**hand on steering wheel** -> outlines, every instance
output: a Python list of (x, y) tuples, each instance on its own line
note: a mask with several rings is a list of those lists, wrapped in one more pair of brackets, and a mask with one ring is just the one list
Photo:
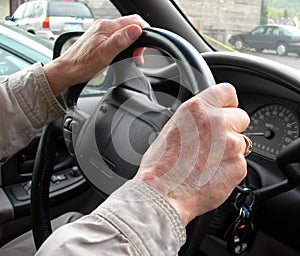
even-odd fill
[[(172, 115), (178, 106), (178, 102), (182, 102), (210, 86), (216, 84), (207, 65), (201, 56), (187, 41), (172, 33), (161, 29), (147, 28), (133, 46), (122, 53), (114, 60), (113, 68), (115, 77), (114, 83), (115, 87), (109, 90), (99, 103), (93, 115), (87, 120), (77, 136), (74, 146), (77, 159), (84, 174), (94, 187), (103, 192), (109, 194), (123, 184), (126, 180), (134, 177), (139, 167), (143, 155), (148, 149), (151, 136), (158, 134)], [(151, 85), (140, 69), (136, 67), (134, 60), (127, 58), (133, 55), (134, 48), (149, 47), (158, 48), (173, 58), (177, 65), (184, 88), (180, 92), (177, 100), (171, 107), (164, 107), (157, 102)], [(235, 95), (230, 86), (224, 85), (214, 92), (210, 91), (202, 96), (203, 101), (207, 103), (210, 109), (225, 107), (229, 108), (236, 107), (237, 102), (231, 102)], [(231, 92), (227, 93), (229, 101), (218, 105), (210, 98), (212, 94), (223, 95), (217, 91), (222, 88)], [(82, 86), (69, 88), (67, 102), (73, 102), (77, 99)], [(152, 185), (153, 176), (146, 180), (144, 175), (147, 171), (144, 164), (135, 178)], [(196, 102), (191, 101), (180, 108), (181, 113), (186, 108), (193, 117), (193, 107), (199, 112)], [(242, 131), (247, 122), (247, 118), (241, 113), (237, 111), (237, 116), (245, 118), (234, 132), (237, 133)], [(242, 146), (230, 140), (230, 144), (237, 152)], [(149, 153), (146, 153), (146, 157), (143, 161), (149, 166)], [(201, 116), (197, 116), (197, 128), (201, 123)], [(198, 243), (190, 246), (193, 251), (197, 249)], [(172, 127), (172, 122), (168, 122), (165, 129)], [(48, 218), (46, 213), (42, 213), (41, 218)], [(196, 229), (192, 233), (193, 237), (200, 230)], [(190, 251), (185, 251), (181, 255), (189, 255)], [(198, 218), (197, 223), (201, 222), (205, 218)], [(226, 120), (231, 112), (227, 112), (225, 118)], [(188, 117), (187, 112), (181, 117)], [(128, 152), (132, 153), (128, 159)], [(157, 190), (164, 193), (156, 186)], [(176, 130), (176, 124), (172, 129)], [(204, 237), (198, 237), (198, 241)], [(73, 100), (69, 101), (70, 95)], [(236, 180), (241, 179), (238, 175)], [(206, 210), (212, 209), (207, 206)], [(201, 231), (206, 229), (202, 226)], [(38, 200), (33, 201), (34, 205)], [(45, 208), (48, 205), (41, 205)], [(181, 116), (178, 113), (177, 118)]]

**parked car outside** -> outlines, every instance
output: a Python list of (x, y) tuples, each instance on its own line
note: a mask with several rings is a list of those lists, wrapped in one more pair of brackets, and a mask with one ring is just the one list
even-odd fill
[(34, 63), (40, 61), (45, 64), (51, 61), (53, 53), (53, 47), (52, 43), (44, 41), (29, 33), (14, 27), (9, 26), (2, 23), (0, 23), (0, 76), (9, 75), (29, 66)]
[(277, 54), (282, 56), (286, 55), (290, 52), (300, 54), (300, 29), (291, 26), (279, 25), (262, 25), (257, 27), (250, 32), (241, 34), (234, 35), (228, 40), (236, 49), (240, 51), (246, 47), (255, 48), (258, 53), (266, 49), (276, 50)]
[(10, 25), (17, 26), (22, 29), (34, 34), (41, 38), (49, 40), (55, 40), (58, 35), (66, 31), (75, 30), (81, 30), (85, 31), (94, 21), (94, 17), (92, 12), (86, 4), (79, 2), (66, 2), (50, 1), (52, 2), (44, 1), (32, 1), (20, 5), (12, 16), (7, 16), (5, 23)]

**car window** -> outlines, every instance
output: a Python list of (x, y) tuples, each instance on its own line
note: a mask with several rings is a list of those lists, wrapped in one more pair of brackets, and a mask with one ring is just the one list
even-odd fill
[[(112, 79), (113, 79), (110, 68), (108, 68), (102, 72), (89, 81), (87, 85), (81, 94), (81, 96), (90, 96), (94, 95), (103, 94), (111, 87), (112, 83)], [(95, 16), (95, 18), (104, 19), (112, 19), (120, 17), (121, 15), (119, 11), (116, 8), (110, 1), (111, 0), (102, 0), (101, 3), (101, 8), (97, 9), (94, 9), (93, 12)]]
[(265, 29), (262, 27), (258, 27), (260, 28), (255, 29), (250, 33), (253, 35), (260, 35), (264, 33)]
[(300, 35), (300, 31), (299, 28), (295, 27), (292, 27), (288, 26), (286, 27), (285, 28), (285, 34), (290, 35)]
[(21, 5), (20, 5), (15, 12), (14, 15), (13, 15), (15, 19), (19, 19), (23, 18), (23, 14), (27, 5), (25, 4)]
[(268, 27), (267, 29), (266, 27), (265, 34), (270, 36), (273, 35), (274, 29), (274, 27)]
[[(299, 1), (277, 0), (254, 0), (250, 1), (242, 0), (233, 0), (229, 1), (217, 0), (194, 0), (190, 1), (186, 0), (172, 0), (201, 35), (203, 39), (215, 50), (220, 51), (237, 51), (273, 60), (300, 70), (298, 57), (300, 56), (300, 15), (299, 17), (300, 9)], [(257, 38), (261, 35), (266, 35), (266, 37)], [(284, 38), (283, 35), (289, 35)]]
[(87, 6), (81, 3), (75, 2), (50, 2), (49, 5), (49, 16), (54, 16), (63, 17), (70, 16), (82, 18), (93, 18), (93, 16), (91, 12)]
[(33, 3), (28, 3), (25, 10), (23, 17), (24, 18), (32, 18), (32, 15), (34, 11), (34, 8), (35, 4)]
[(35, 62), (40, 61), (46, 64), (51, 60), (52, 54), (52, 50), (41, 44), (37, 41), (30, 39), (30, 37), (23, 36), (20, 34), (13, 32), (15, 31), (8, 30), (4, 27), (0, 27), (0, 46), (12, 52), (19, 56), (25, 60), (30, 63), (34, 63)]
[(42, 16), (43, 12), (43, 4), (41, 3), (37, 3), (34, 5), (34, 9), (32, 15), (33, 18), (38, 18)]
[(9, 75), (14, 73), (22, 69), (29, 67), (32, 64), (19, 57), (13, 53), (4, 49), (0, 47), (0, 76)]

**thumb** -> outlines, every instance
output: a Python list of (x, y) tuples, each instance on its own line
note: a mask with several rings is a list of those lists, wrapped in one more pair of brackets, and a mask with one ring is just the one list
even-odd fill
[(102, 56), (108, 61), (108, 65), (112, 60), (115, 57), (121, 52), (127, 48), (134, 42), (139, 38), (142, 33), (142, 29), (140, 26), (136, 25), (130, 25), (120, 30), (115, 33), (106, 41), (106, 45), (104, 53), (107, 56)]

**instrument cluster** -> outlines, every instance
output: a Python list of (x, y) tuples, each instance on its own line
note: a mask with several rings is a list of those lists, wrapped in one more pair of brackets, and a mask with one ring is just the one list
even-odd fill
[(271, 159), (275, 160), (278, 153), (286, 146), (295, 140), (299, 137), (299, 117), (295, 110), (291, 107), (285, 104), (277, 103), (271, 103), (263, 105), (255, 110), (249, 114), (251, 119), (250, 123), (247, 129), (244, 133), (246, 135), (252, 140), (253, 144), (253, 152), (257, 153)]

